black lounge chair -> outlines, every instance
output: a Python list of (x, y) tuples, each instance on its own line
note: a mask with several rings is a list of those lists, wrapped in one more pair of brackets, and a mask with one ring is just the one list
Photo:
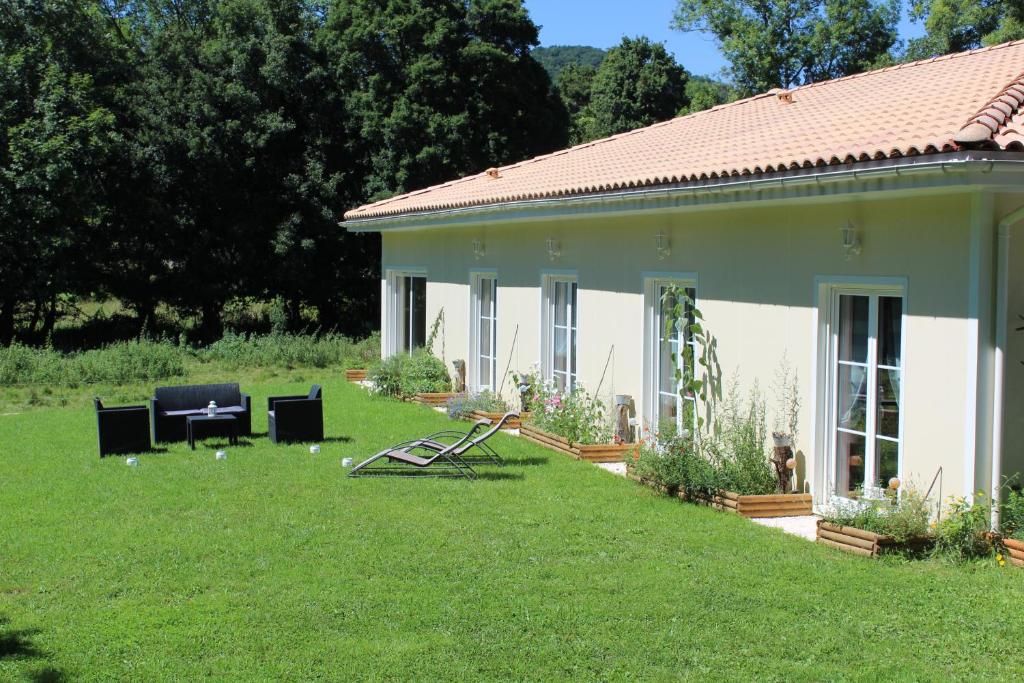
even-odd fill
[[(454, 443), (444, 444), (434, 438), (430, 438), (407, 441), (380, 452), (355, 466), (348, 476), (352, 477), (371, 476), (420, 476), (476, 478), (476, 473), (465, 457), (466, 453), (476, 449), (484, 450), (487, 440), (501, 429), (507, 421), (517, 414), (509, 412), (483, 434), (476, 436), (480, 429), (493, 424), (490, 420), (480, 420), (466, 433), (454, 432), (460, 436)], [(385, 465), (373, 465), (384, 459), (388, 459)], [(423, 455), (417, 455), (413, 451), (422, 451)]]
[(145, 406), (104, 407), (99, 397), (93, 397), (96, 411), (99, 452), (101, 458), (114, 454), (140, 453), (151, 451), (149, 409)]
[(318, 385), (313, 385), (307, 396), (268, 397), (268, 432), (270, 440), (274, 443), (285, 442), (310, 442), (323, 440), (324, 430), (322, 395), (322, 388)]

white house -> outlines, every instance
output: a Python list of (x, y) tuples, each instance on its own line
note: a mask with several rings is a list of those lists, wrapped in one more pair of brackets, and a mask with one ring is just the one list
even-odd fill
[(855, 487), (883, 486), (892, 475), (927, 487), (939, 471), (943, 495), (988, 490), (1000, 476), (1024, 470), (1024, 333), (1016, 331), (1024, 311), (1024, 239), (1010, 239), (1024, 220), (1024, 42), (1017, 42), (758, 96), (358, 208), (345, 214), (347, 230), (382, 234), (382, 323), (384, 354), (400, 353), (422, 343), (438, 311), (444, 310), (442, 337), (446, 357), (466, 359), (470, 387), (513, 391), (506, 374), (539, 361), (545, 375), (563, 385), (581, 381), (603, 395), (630, 394), (648, 423), (679, 413), (675, 387), (663, 371), (674, 342), (662, 335), (660, 293), (669, 282), (693, 288), (725, 375), (768, 388), (784, 355), (797, 372), (803, 407), (796, 449), (802, 454), (801, 478), (820, 504)]

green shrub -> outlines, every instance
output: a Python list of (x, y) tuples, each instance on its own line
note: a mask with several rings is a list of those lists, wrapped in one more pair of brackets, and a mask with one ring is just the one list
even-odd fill
[(379, 394), (392, 397), (401, 397), (402, 393), (401, 379), (404, 364), (410, 356), (403, 354), (397, 354), (378, 361), (368, 369), (367, 378), (374, 386), (374, 391)]
[(302, 367), (348, 367), (365, 366), (370, 359), (379, 356), (379, 334), (357, 342), (342, 335), (333, 333), (304, 335), (292, 334), (247, 335), (228, 332), (222, 338), (202, 351), (199, 356), (204, 360), (216, 361), (230, 368), (281, 367), (285, 368)]
[(686, 489), (694, 466), (695, 457), (691, 439), (682, 436), (669, 439), (655, 445), (649, 442), (642, 444), (639, 457), (635, 461), (641, 467), (633, 469), (636, 473), (645, 478), (667, 487), (671, 490)]
[(906, 487), (898, 498), (890, 496), (880, 500), (863, 500), (833, 505), (823, 516), (824, 520), (833, 524), (852, 527), (892, 537), (900, 541), (927, 535), (929, 531), (930, 509), (924, 497), (911, 487)]
[(954, 499), (948, 508), (946, 514), (936, 527), (935, 531), (936, 541), (934, 551), (935, 555), (956, 561), (962, 561), (992, 555), (993, 545), (986, 535), (990, 524), (991, 506), (986, 498), (980, 496), (973, 504), (965, 498)]
[(103, 348), (82, 352), (63, 354), (52, 349), (27, 347), (16, 344), (6, 348), (0, 348), (0, 385), (29, 385), (75, 386), (88, 383), (109, 383), (122, 384), (182, 376), (186, 374), (186, 360), (190, 355), (190, 351), (166, 341), (136, 340), (112, 344)]
[(707, 489), (712, 485), (742, 495), (762, 495), (776, 493), (778, 486), (776, 477), (769, 460), (765, 402), (756, 384), (751, 391), (749, 399), (745, 404), (740, 400), (735, 385), (726, 398), (721, 414), (722, 418), (718, 434), (703, 437), (701, 441), (702, 462), (695, 463), (693, 476), (698, 479), (701, 488)]
[(401, 396), (410, 397), (418, 393), (434, 393), (451, 391), (451, 380), (446, 367), (443, 361), (424, 350), (417, 350), (401, 364), (400, 380)]

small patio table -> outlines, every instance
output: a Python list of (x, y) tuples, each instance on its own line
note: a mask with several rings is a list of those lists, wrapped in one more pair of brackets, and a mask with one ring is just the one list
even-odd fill
[(192, 450), (196, 449), (195, 440), (213, 436), (227, 436), (230, 445), (238, 445), (238, 424), (234, 415), (190, 415), (186, 419), (187, 440)]

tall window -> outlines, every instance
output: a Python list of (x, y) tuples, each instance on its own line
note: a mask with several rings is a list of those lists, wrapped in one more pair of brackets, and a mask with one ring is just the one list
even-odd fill
[(388, 273), (388, 318), (392, 333), (389, 337), (386, 351), (389, 355), (397, 353), (410, 353), (426, 344), (426, 286), (427, 280), (424, 275), (392, 271)]
[(476, 363), (472, 370), (476, 376), (471, 380), (479, 391), (487, 390), (492, 392), (496, 391), (496, 374), (497, 356), (496, 351), (497, 329), (497, 278), (492, 274), (477, 275), (474, 280), (473, 314), (475, 318), (475, 332), (473, 341), (476, 351)]
[[(666, 425), (672, 425), (678, 431), (690, 426), (696, 417), (695, 398), (692, 393), (682, 397), (680, 382), (676, 380), (676, 368), (691, 367), (695, 356), (695, 343), (689, 331), (689, 326), (694, 320), (692, 306), (687, 303), (685, 307), (684, 319), (677, 321), (676, 325), (668, 330), (672, 310), (678, 302), (669, 294), (671, 285), (659, 282), (656, 287), (657, 330), (652, 333), (652, 338), (657, 340), (653, 355), (656, 365), (654, 375), (657, 379), (657, 420), (659, 429), (664, 429)], [(692, 302), (697, 294), (694, 288), (688, 287), (684, 290)]]
[(837, 495), (848, 496), (885, 488), (891, 478), (899, 476), (902, 452), (901, 441), (902, 322), (904, 301), (901, 296), (879, 293), (837, 291), (833, 303), (833, 357), (832, 368), (835, 483)]
[(544, 348), (546, 353), (545, 365), (556, 388), (561, 391), (571, 390), (577, 384), (577, 350), (578, 342), (577, 319), (577, 283), (574, 278), (561, 276), (548, 276), (545, 282), (545, 326)]

